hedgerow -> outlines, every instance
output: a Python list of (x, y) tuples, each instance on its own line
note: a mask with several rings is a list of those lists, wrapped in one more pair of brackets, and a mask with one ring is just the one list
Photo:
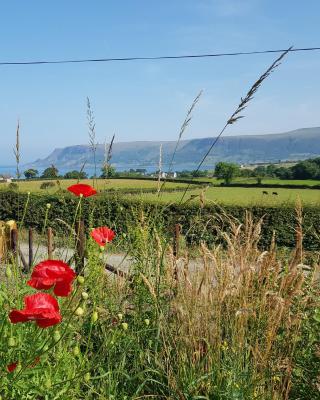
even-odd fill
[[(125, 233), (131, 228), (137, 215), (142, 213), (146, 216), (152, 216), (158, 219), (165, 231), (170, 232), (175, 223), (179, 223), (187, 244), (197, 244), (202, 241), (209, 245), (222, 241), (219, 233), (224, 223), (221, 216), (225, 214), (240, 221), (244, 221), (246, 211), (250, 211), (257, 221), (262, 217), (264, 221), (260, 243), (261, 248), (267, 248), (275, 234), (276, 245), (290, 247), (295, 246), (295, 234), (296, 220), (294, 208), (290, 204), (276, 207), (256, 206), (247, 207), (237, 206), (224, 206), (223, 209), (217, 205), (208, 205), (201, 208), (196, 203), (179, 205), (175, 204), (164, 205), (153, 202), (147, 202), (133, 197), (115, 195), (101, 195), (82, 204), (82, 216), (87, 226), (89, 222), (99, 225), (108, 224), (118, 231)], [(72, 212), (78, 200), (68, 194), (27, 194), (10, 191), (0, 191), (0, 220), (14, 219), (19, 220), (28, 201), (24, 221), (24, 226), (34, 228), (40, 231), (43, 226), (45, 211), (47, 204), (51, 204), (49, 215), (49, 225), (58, 232), (63, 232), (66, 226), (72, 223)], [(319, 219), (320, 207), (306, 206), (303, 211), (304, 215), (303, 229), (305, 233), (303, 240), (304, 248), (308, 250), (319, 250), (320, 246), (317, 236), (320, 231), (320, 224)]]

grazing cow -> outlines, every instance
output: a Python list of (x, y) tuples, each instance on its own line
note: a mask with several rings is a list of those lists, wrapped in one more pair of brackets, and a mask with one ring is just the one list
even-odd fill
[(278, 196), (278, 193), (276, 192), (272, 192), (272, 195), (274, 195)]
[(262, 194), (264, 195), (268, 195), (268, 192), (267, 191), (263, 191)]

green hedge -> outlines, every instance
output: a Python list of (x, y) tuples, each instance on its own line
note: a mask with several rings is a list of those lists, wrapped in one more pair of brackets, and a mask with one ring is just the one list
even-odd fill
[[(118, 232), (125, 232), (133, 228), (142, 211), (145, 216), (149, 216), (148, 221), (155, 221), (157, 225), (169, 233), (175, 223), (180, 223), (187, 243), (198, 243), (203, 240), (210, 244), (220, 240), (219, 231), (227, 226), (222, 220), (215, 218), (223, 212), (218, 206), (207, 206), (201, 209), (197, 204), (180, 205), (172, 204), (165, 205), (147, 202), (124, 196), (101, 195), (83, 200), (81, 208), (82, 215), (87, 226), (109, 225)], [(294, 208), (289, 206), (273, 207), (255, 206), (246, 208), (239, 206), (224, 206), (223, 211), (243, 222), (246, 210), (251, 212), (256, 220), (264, 216), (264, 223), (262, 227), (261, 246), (266, 249), (269, 245), (274, 231), (276, 235), (276, 241), (279, 246), (293, 247), (295, 243), (295, 228), (296, 224)], [(44, 218), (48, 203), (51, 204), (48, 224), (57, 231), (63, 231), (66, 225), (62, 221), (68, 224), (72, 224), (78, 198), (63, 193), (59, 195), (31, 194), (24, 218), (24, 226), (34, 228), (40, 231), (43, 226)], [(16, 219), (20, 221), (23, 215), (28, 196), (27, 194), (10, 191), (0, 191), (0, 220)], [(306, 250), (320, 250), (317, 234), (320, 234), (320, 223), (319, 219), (320, 207), (306, 206), (303, 211), (304, 217), (304, 245)]]

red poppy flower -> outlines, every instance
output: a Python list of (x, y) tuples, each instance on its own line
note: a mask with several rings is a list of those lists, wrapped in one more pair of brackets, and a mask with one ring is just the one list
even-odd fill
[(112, 241), (115, 236), (115, 235), (114, 231), (113, 231), (107, 227), (99, 227), (92, 230), (91, 233), (92, 238), (101, 246), (105, 246), (106, 244), (107, 243)]
[(17, 323), (22, 322), (35, 321), (39, 327), (44, 328), (54, 325), (58, 324), (62, 319), (60, 314), (59, 307), (58, 303), (56, 299), (50, 295), (46, 293), (37, 293), (32, 295), (24, 297), (25, 308), (21, 310), (17, 310), (15, 309), (10, 312), (9, 316), (11, 323)]
[(9, 373), (11, 373), (17, 368), (18, 364), (19, 363), (16, 362), (12, 363), (8, 365), (7, 364), (7, 369)]
[(54, 294), (57, 296), (66, 297), (71, 293), (72, 289), (72, 283), (76, 276), (75, 272), (65, 263), (63, 261), (55, 260), (47, 260), (41, 262), (34, 267), (31, 277), (27, 284), (35, 289), (46, 290), (54, 286)]
[[(18, 366), (18, 362), (13, 362), (15, 363), (12, 363), (8, 365), (7, 364), (7, 369), (10, 373), (14, 371), (17, 367)], [(40, 357), (38, 356), (37, 356), (34, 361), (30, 366), (29, 364), (29, 368), (32, 368), (36, 366), (40, 361)]]
[(71, 192), (77, 196), (83, 195), (84, 197), (88, 197), (96, 194), (97, 192), (92, 186), (85, 184), (76, 184), (67, 188), (67, 190)]

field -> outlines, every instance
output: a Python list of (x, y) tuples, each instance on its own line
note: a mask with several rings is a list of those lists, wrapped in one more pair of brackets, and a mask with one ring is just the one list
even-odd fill
[[(219, 186), (211, 187), (207, 187), (205, 191), (205, 198), (207, 202), (213, 202), (223, 205), (237, 205), (248, 206), (252, 205), (279, 206), (283, 204), (294, 204), (299, 197), (303, 204), (314, 205), (320, 205), (320, 190), (312, 189), (298, 189), (299, 185), (316, 185), (318, 181), (307, 180), (291, 181), (287, 181), (272, 179), (266, 180), (263, 183), (270, 184), (289, 184), (297, 185), (297, 188), (292, 189), (276, 188), (265, 188), (249, 187), (245, 188), (239, 187), (225, 187)], [(156, 190), (158, 186), (158, 181), (138, 179), (97, 179), (95, 185), (98, 191), (111, 190), (113, 191), (132, 190), (132, 196), (138, 196), (147, 201), (158, 202), (179, 202), (183, 193), (183, 188), (187, 188), (187, 184), (175, 182), (166, 182), (164, 190), (159, 196), (155, 193), (143, 193), (143, 191)], [(78, 182), (75, 180), (65, 180), (63, 179), (58, 182), (53, 180), (54, 187), (46, 189), (40, 189), (40, 185), (44, 182), (49, 182), (40, 180), (30, 181), (22, 181), (18, 183), (20, 192), (26, 192), (48, 194), (52, 194), (58, 192), (59, 188), (65, 189), (69, 186)], [(190, 187), (184, 198), (184, 201), (193, 202), (197, 202), (202, 189)], [(238, 182), (247, 183), (255, 183), (255, 181), (247, 178)], [(93, 184), (92, 179), (81, 180), (82, 183)], [(9, 185), (2, 183), (0, 189), (7, 189)], [(219, 182), (215, 179), (210, 180), (215, 184)], [(205, 178), (196, 180), (200, 184)], [(268, 194), (262, 194), (265, 190)], [(169, 191), (179, 189), (180, 191)], [(275, 191), (277, 195), (272, 194)]]
[[(262, 178), (262, 184), (271, 185), (286, 185), (307, 186), (311, 186), (320, 185), (320, 181), (318, 180), (306, 179), (308, 180), (287, 180), (275, 178)], [(231, 182), (233, 183), (250, 184), (257, 184), (257, 179), (255, 178), (237, 177)], [(197, 178), (194, 180), (201, 182), (201, 181), (210, 182), (216, 185), (218, 185), (223, 181), (216, 179), (218, 178), (208, 178), (202, 177), (204, 178)]]
[[(98, 190), (123, 189), (157, 189), (157, 181), (150, 180), (128, 179), (113, 179), (109, 180), (105, 179), (97, 179), (95, 182), (95, 186)], [(18, 182), (19, 188), (22, 192), (29, 192), (33, 193), (37, 192), (44, 193), (53, 193), (58, 190), (60, 185), (62, 189), (66, 189), (67, 187), (77, 183), (77, 180), (70, 179), (61, 179), (58, 184), (56, 180), (49, 181), (37, 180), (25, 181)], [(187, 185), (183, 183), (167, 182), (165, 186), (167, 189), (182, 188)], [(56, 185), (54, 187), (46, 189), (40, 189), (40, 185), (44, 182), (52, 182)], [(92, 185), (94, 180), (90, 179), (85, 179), (80, 181), (83, 183)], [(0, 189), (8, 189), (9, 184), (5, 183), (0, 183)]]
[[(310, 189), (300, 189), (264, 188), (215, 187), (209, 187), (205, 192), (205, 197), (208, 202), (215, 202), (224, 205), (244, 205), (242, 206), (256, 205), (275, 206), (283, 204), (294, 204), (299, 197), (303, 204), (318, 205), (320, 204), (320, 190)], [(144, 199), (152, 201), (175, 202), (179, 202), (183, 193), (180, 192), (171, 193), (161, 193), (160, 199), (156, 194), (148, 193), (142, 195)], [(183, 200), (195, 201), (199, 201), (199, 194), (201, 193), (201, 189), (189, 190)], [(267, 191), (268, 195), (263, 194), (263, 191)], [(276, 192), (278, 195), (272, 195), (272, 192)]]

